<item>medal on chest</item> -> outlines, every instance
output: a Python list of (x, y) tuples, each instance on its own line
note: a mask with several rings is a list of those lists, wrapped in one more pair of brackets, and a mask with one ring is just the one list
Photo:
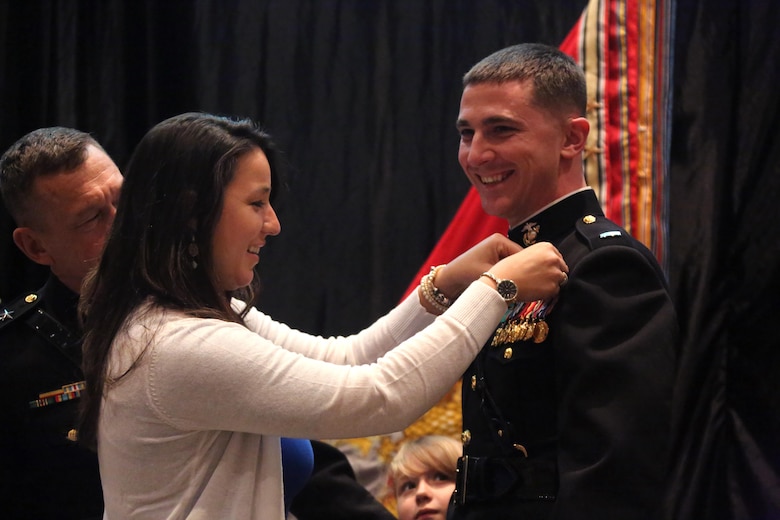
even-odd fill
[(500, 323), (491, 342), (491, 347), (497, 347), (512, 343), (524, 341), (532, 341), (536, 343), (541, 343), (546, 339), (549, 332), (549, 327), (545, 320), (546, 316), (550, 313), (557, 299), (557, 298), (549, 300), (539, 300), (527, 302), (518, 302), (511, 306)]

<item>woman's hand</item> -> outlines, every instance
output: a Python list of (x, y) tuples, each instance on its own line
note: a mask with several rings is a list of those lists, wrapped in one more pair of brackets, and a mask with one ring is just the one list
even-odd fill
[[(530, 301), (549, 298), (558, 294), (560, 287), (568, 281), (568, 267), (559, 251), (551, 244), (547, 242), (540, 242), (530, 246), (497, 262), (493, 267), (486, 269), (499, 279), (512, 279), (519, 289), (515, 301)], [(484, 276), (481, 281), (495, 287), (495, 282)]]
[(520, 246), (499, 233), (494, 233), (460, 255), (438, 271), (434, 281), (435, 286), (446, 296), (451, 299), (455, 299), (461, 293), (484, 272), (491, 268), (502, 259), (523, 250)]

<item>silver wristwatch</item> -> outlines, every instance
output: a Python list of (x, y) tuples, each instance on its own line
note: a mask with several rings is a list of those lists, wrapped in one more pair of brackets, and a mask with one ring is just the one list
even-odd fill
[(518, 293), (518, 289), (514, 281), (510, 279), (498, 279), (496, 276), (489, 272), (485, 272), (480, 276), (485, 276), (496, 282), (496, 288), (500, 296), (508, 303), (513, 303)]

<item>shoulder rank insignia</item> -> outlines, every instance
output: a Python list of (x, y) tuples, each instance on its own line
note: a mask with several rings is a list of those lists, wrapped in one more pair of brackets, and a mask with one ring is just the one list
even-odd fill
[(11, 322), (15, 321), (36, 307), (39, 300), (37, 293), (30, 293), (13, 301), (12, 301), (6, 306), (0, 308), (0, 328), (10, 324)]
[(595, 217), (592, 215), (587, 215), (575, 223), (578, 234), (585, 239), (591, 250), (597, 249), (601, 247), (613, 245), (631, 245), (631, 240), (627, 233), (617, 225), (604, 217)]

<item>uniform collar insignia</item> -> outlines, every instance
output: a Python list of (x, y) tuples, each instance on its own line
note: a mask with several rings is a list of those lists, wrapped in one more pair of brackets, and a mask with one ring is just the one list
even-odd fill
[(529, 221), (524, 224), (521, 229), (523, 234), (522, 237), (523, 245), (527, 247), (535, 243), (536, 243), (540, 230), (540, 225), (535, 222), (531, 222)]
[(3, 309), (3, 313), (0, 313), (0, 322), (4, 321), (7, 319), (12, 320), (13, 318), (12, 313), (13, 315), (14, 311), (10, 311), (7, 309)]
[(603, 216), (603, 212), (593, 190), (589, 189), (573, 193), (538, 212), (511, 229), (508, 237), (522, 246), (527, 247), (538, 242), (547, 241), (556, 246), (562, 238), (574, 230), (575, 222), (587, 215)]

